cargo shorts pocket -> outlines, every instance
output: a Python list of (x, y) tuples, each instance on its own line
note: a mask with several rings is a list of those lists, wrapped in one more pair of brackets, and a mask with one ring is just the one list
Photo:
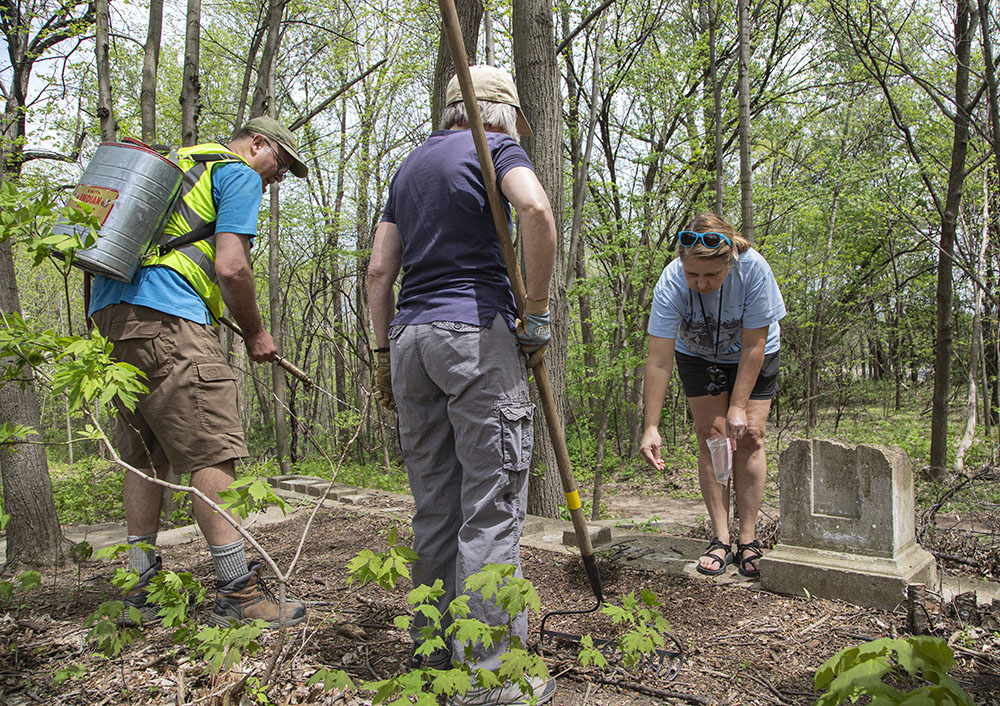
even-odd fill
[(238, 394), (235, 374), (228, 364), (217, 362), (196, 362), (197, 376), (197, 385), (196, 396), (199, 420), (205, 429), (215, 432), (242, 432), (242, 425), (238, 410)]
[(534, 405), (529, 402), (513, 402), (507, 401), (497, 403), (497, 410), (499, 414), (501, 439), (502, 468), (509, 472), (523, 472), (529, 469), (533, 443), (533, 428), (532, 424)]
[(114, 322), (109, 331), (101, 333), (110, 339), (114, 345), (112, 357), (117, 360), (134, 365), (151, 379), (167, 376), (172, 366), (168, 348), (161, 339), (162, 325), (160, 321), (128, 319)]

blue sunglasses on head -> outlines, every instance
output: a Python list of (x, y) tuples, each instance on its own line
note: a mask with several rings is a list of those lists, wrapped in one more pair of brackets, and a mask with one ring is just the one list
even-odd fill
[(717, 248), (724, 242), (730, 247), (732, 247), (732, 243), (726, 235), (716, 232), (709, 232), (701, 233), (693, 231), (681, 231), (677, 234), (682, 247), (691, 247), (700, 241), (706, 248), (713, 249)]

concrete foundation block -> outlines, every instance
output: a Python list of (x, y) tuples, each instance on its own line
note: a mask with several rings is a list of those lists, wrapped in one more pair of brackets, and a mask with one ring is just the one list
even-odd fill
[(934, 557), (914, 542), (894, 557), (877, 557), (831, 550), (794, 546), (780, 543), (761, 560), (761, 585), (765, 590), (792, 595), (806, 595), (841, 600), (857, 605), (891, 611), (904, 600), (907, 584), (922, 583), (928, 586), (937, 586), (936, 565)]
[[(588, 525), (588, 532), (590, 536), (591, 545), (595, 547), (599, 545), (609, 543), (612, 538), (612, 533), (610, 527), (605, 527), (592, 525)], [(572, 529), (563, 531), (563, 544), (572, 547), (577, 547), (578, 545), (575, 531)]]

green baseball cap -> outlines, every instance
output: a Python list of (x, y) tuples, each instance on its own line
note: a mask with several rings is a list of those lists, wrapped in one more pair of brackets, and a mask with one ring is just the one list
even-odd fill
[(262, 116), (249, 120), (244, 126), (244, 130), (261, 134), (277, 143), (292, 157), (293, 161), (290, 171), (295, 177), (304, 178), (308, 173), (308, 168), (299, 154), (297, 148), (297, 143), (293, 134), (285, 125), (270, 117)]
[[(469, 67), (476, 99), (511, 105), (515, 108), (517, 117), (517, 130), (520, 135), (529, 136), (533, 134), (530, 125), (521, 109), (519, 99), (513, 79), (508, 72), (493, 66), (485, 65), (474, 65)], [(446, 91), (445, 105), (449, 105), (463, 100), (457, 74), (449, 82)]]

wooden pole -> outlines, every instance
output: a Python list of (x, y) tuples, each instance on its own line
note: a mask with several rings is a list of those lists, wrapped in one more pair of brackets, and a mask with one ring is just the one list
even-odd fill
[[(454, 0), (439, 0), (439, 5), (479, 160), (494, 222), (519, 316), (524, 317), (526, 293), (515, 250), (509, 233), (506, 215), (496, 181), (496, 175), (475, 93)], [(565, 436), (543, 360), (532, 370), (555, 455), (564, 493), (573, 523), (577, 542), (592, 589), (599, 603), (603, 601), (603, 594), (599, 575), (593, 555), (593, 548), (571, 466)]]

